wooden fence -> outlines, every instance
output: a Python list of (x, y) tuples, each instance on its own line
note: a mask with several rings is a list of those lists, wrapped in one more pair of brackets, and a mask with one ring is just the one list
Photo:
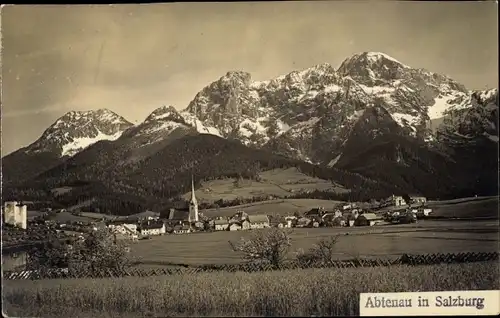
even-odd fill
[(192, 274), (207, 272), (235, 272), (239, 271), (246, 272), (316, 268), (348, 268), (371, 267), (402, 265), (407, 265), (411, 266), (477, 262), (494, 261), (499, 259), (499, 252), (487, 253), (482, 253), (466, 252), (468, 253), (411, 255), (405, 254), (398, 258), (393, 260), (383, 259), (359, 259), (336, 261), (329, 261), (303, 262), (296, 260), (292, 261), (288, 261), (278, 267), (267, 264), (248, 263), (229, 265), (216, 265), (186, 266), (175, 268), (152, 269), (148, 270), (137, 268), (122, 269), (118, 270), (114, 269), (107, 269), (91, 272), (76, 272), (65, 269), (58, 269), (23, 271), (7, 271), (3, 272), (3, 278), (8, 280), (19, 279), (29, 279), (33, 280), (40, 279), (63, 278), (114, 278), (132, 276), (144, 277), (149, 276), (167, 275)]

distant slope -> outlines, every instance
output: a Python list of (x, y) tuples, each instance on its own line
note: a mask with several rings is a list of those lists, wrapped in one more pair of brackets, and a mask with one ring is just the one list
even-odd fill
[(402, 128), (398, 126), (391, 116), (384, 108), (375, 106), (367, 109), (358, 121), (343, 148), (342, 154), (337, 160), (335, 167), (361, 174), (369, 178), (393, 184), (407, 193), (418, 193), (432, 198), (449, 195), (454, 183), (449, 166), (455, 165), (449, 158), (429, 148), (422, 142), (408, 136), (404, 133)]
[(349, 195), (357, 198), (363, 195), (367, 200), (372, 195), (387, 196), (398, 190), (389, 184), (377, 182), (364, 177), (337, 169), (316, 166), (270, 153), (266, 151), (247, 147), (238, 142), (227, 140), (213, 135), (200, 134), (183, 136), (174, 140), (142, 160), (123, 162), (123, 146), (119, 140), (115, 142), (102, 141), (90, 147), (71, 158), (61, 165), (46, 172), (19, 188), (11, 190), (10, 195), (14, 197), (25, 189), (49, 189), (76, 184), (81, 186), (56, 198), (69, 205), (95, 196), (98, 200), (95, 205), (104, 213), (130, 214), (140, 212), (146, 208), (163, 210), (170, 200), (189, 191), (190, 187), (191, 175), (195, 176), (196, 188), (203, 181), (217, 180), (222, 178), (239, 178), (256, 180), (261, 172), (296, 167), (301, 174), (326, 180), (332, 180), (348, 189), (354, 189)]
[[(296, 168), (289, 168), (287, 169), (276, 169), (260, 172), (254, 180), (239, 180), (236, 178), (227, 178), (202, 182), (200, 187), (195, 192), (199, 203), (206, 202), (213, 202), (221, 199), (226, 200), (235, 200), (239, 198), (245, 199), (246, 198), (260, 197), (264, 198), (269, 196), (286, 197), (297, 193), (310, 192), (315, 190), (335, 192), (341, 193), (350, 191), (341, 186), (330, 181), (318, 178), (311, 177), (301, 172)], [(186, 200), (190, 199), (191, 192), (187, 192), (182, 197)]]

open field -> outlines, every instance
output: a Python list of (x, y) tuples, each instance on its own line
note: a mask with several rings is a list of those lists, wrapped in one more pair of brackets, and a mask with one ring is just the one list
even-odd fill
[(203, 214), (210, 217), (223, 216), (233, 216), (238, 210), (242, 210), (250, 215), (254, 214), (279, 215), (283, 216), (292, 215), (296, 212), (302, 213), (318, 207), (322, 206), (330, 210), (337, 204), (341, 203), (341, 201), (337, 201), (316, 199), (282, 199), (278, 200), (273, 200), (260, 202), (224, 208), (202, 210)]
[(499, 267), (497, 262), (423, 266), (411, 267), (401, 266), (347, 269), (314, 269), (248, 273), (225, 273), (221, 272), (184, 275), (103, 279), (80, 279), (24, 281), (3, 281), (4, 313), (10, 316), (83, 317), (210, 316), (346, 316), (359, 315), (359, 292), (397, 292), (459, 290), (490, 290), (499, 289), (498, 273)]
[[(396, 257), (404, 253), (413, 254), (470, 252), (488, 252), (497, 251), (499, 242), (498, 231), (498, 224), (485, 221), (421, 221), (417, 224), (370, 227), (340, 228), (297, 228), (292, 230), (292, 246), (288, 257), (293, 258), (297, 249), (308, 249), (320, 239), (330, 236), (341, 235), (337, 248), (338, 259), (343, 259), (357, 257), (373, 257), (377, 258)], [(253, 231), (240, 231), (230, 232), (224, 231), (209, 233), (196, 233), (184, 235), (168, 235), (137, 242), (131, 244), (131, 255), (139, 259), (143, 266), (150, 267), (161, 267), (171, 263), (186, 264), (226, 264), (242, 262), (241, 256), (230, 249), (229, 241), (237, 241), (243, 236), (250, 236)]]
[[(332, 191), (343, 192), (348, 191), (343, 187), (326, 180), (310, 177), (300, 172), (296, 168), (276, 169), (260, 173), (261, 181), (244, 180), (239, 182), (235, 179), (231, 178), (204, 182), (201, 188), (197, 189), (195, 192), (199, 202), (213, 202), (220, 199), (229, 200), (233, 200), (238, 197), (245, 198), (264, 196), (275, 196), (282, 197), (310, 190)], [(190, 199), (190, 192), (183, 195), (184, 199)]]
[(446, 201), (430, 201), (427, 205), (433, 209), (433, 216), (468, 218), (469, 217), (474, 217), (478, 218), (487, 217), (498, 217), (499, 199), (498, 195), (493, 197), (466, 198)]
[[(53, 220), (57, 222), (63, 223), (74, 222), (90, 222), (95, 221), (102, 218), (107, 218), (111, 219), (116, 217), (97, 213), (84, 213), (80, 216), (74, 215), (69, 212), (60, 212), (55, 214)], [(31, 210), (33, 211), (28, 211), (28, 217), (27, 215), (28, 220), (34, 218), (38, 216), (42, 216), (44, 213), (39, 211), (35, 211)], [(91, 215), (84, 215), (89, 214)]]

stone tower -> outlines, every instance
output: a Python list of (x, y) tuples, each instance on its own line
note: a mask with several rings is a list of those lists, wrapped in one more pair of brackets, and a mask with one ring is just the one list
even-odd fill
[(197, 200), (195, 194), (194, 183), (193, 176), (192, 178), (192, 182), (191, 197), (189, 205), (189, 216), (192, 221), (191, 216), (194, 216), (194, 220), (195, 222), (199, 221), (198, 212), (198, 205)]

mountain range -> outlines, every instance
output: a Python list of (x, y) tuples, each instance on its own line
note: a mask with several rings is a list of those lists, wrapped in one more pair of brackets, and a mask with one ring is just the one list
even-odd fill
[(88, 195), (93, 192), (134, 196), (141, 202), (176, 196), (188, 189), (190, 174), (195, 173), (197, 181), (232, 176), (255, 177), (259, 170), (293, 166), (333, 181), (342, 183), (353, 191), (366, 192), (366, 196), (375, 195), (376, 189), (399, 193), (417, 192), (432, 197), (451, 197), (467, 195), (498, 193), (498, 89), (471, 91), (451, 78), (422, 69), (412, 68), (383, 53), (365, 52), (348, 57), (337, 69), (325, 63), (265, 81), (253, 81), (249, 72), (231, 71), (202, 89), (183, 111), (167, 105), (156, 109), (140, 124), (134, 125), (119, 115), (105, 109), (84, 112), (72, 111), (57, 120), (34, 143), (2, 158), (3, 183), (8, 195), (15, 197), (41, 192), (75, 183), (92, 184), (82, 188), (79, 195)]

